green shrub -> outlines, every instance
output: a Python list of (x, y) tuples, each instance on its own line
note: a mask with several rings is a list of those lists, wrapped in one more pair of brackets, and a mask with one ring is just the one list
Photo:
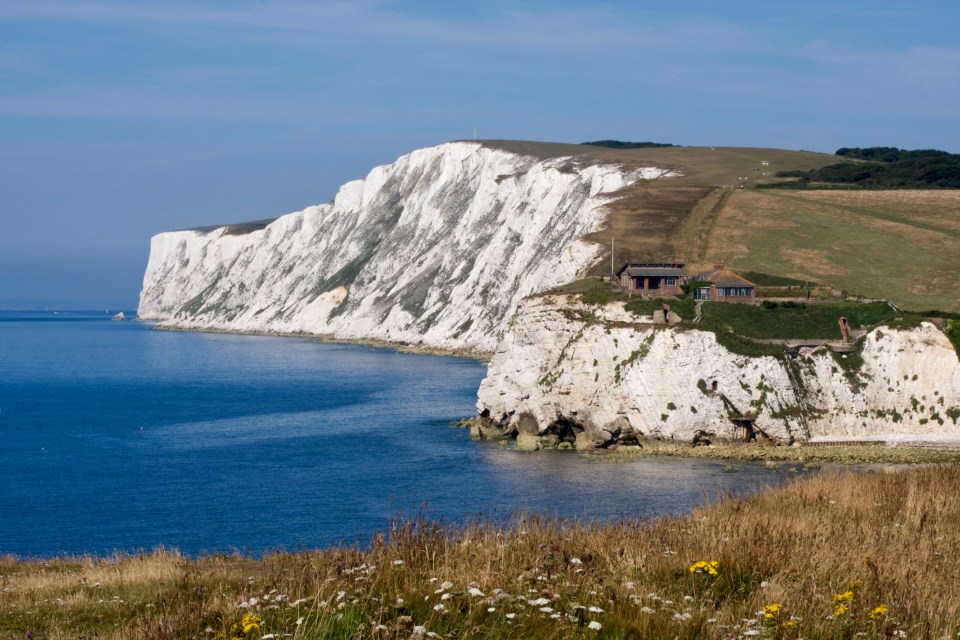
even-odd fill
[(950, 340), (959, 356), (960, 354), (960, 320), (949, 320), (946, 326), (946, 335)]

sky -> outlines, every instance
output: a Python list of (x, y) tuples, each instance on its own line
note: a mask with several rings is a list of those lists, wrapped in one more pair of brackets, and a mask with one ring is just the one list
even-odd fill
[(285, 0), (0, 0), (0, 306), (135, 308), (152, 235), (167, 230), (274, 217), (333, 199), (340, 185), (417, 148), (470, 137), (578, 142), (609, 138), (690, 145), (755, 146), (834, 152), (838, 147), (891, 146), (960, 151), (960, 5), (955, 1), (643, 2), (354, 0), (350, 2)]

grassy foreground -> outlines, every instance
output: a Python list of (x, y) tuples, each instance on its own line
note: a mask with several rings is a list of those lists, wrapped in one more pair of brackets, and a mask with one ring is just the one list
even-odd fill
[(685, 516), (652, 521), (594, 525), (521, 519), (508, 529), (482, 523), (455, 529), (421, 523), (396, 525), (387, 538), (373, 540), (370, 550), (342, 549), (267, 556), (259, 560), (238, 556), (211, 556), (193, 560), (168, 552), (104, 559), (77, 558), (30, 562), (8, 558), (0, 562), (0, 637), (23, 638), (663, 638), (950, 638), (960, 629), (960, 506), (954, 495), (960, 480), (959, 465), (940, 465), (892, 473), (826, 473), (797, 480), (744, 501), (728, 499)]

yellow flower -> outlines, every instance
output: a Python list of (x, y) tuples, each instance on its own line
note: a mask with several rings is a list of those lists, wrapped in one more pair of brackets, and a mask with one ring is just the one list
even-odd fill
[(689, 567), (689, 572), (694, 573), (705, 573), (712, 576), (717, 576), (719, 573), (719, 562), (715, 560), (709, 561), (698, 561)]
[(847, 603), (851, 602), (854, 596), (854, 591), (848, 591), (843, 593), (834, 595), (833, 602), (835, 606), (843, 603)]
[(871, 620), (876, 620), (880, 618), (888, 613), (888, 607), (884, 604), (880, 604), (869, 613), (868, 616)]
[(786, 628), (791, 628), (797, 626), (798, 623), (797, 620), (789, 620), (785, 622), (784, 622), (782, 626)]
[(859, 589), (863, 587), (863, 583), (862, 580), (857, 579), (850, 581), (850, 588), (854, 590), (855, 590)]
[(834, 604), (834, 614), (833, 612), (834, 617), (838, 617), (843, 615), (850, 609), (847, 605), (842, 603)]
[(776, 613), (783, 608), (780, 603), (772, 603), (772, 604), (764, 606), (763, 609), (765, 613)]
[(251, 632), (260, 629), (262, 618), (252, 613), (246, 613), (239, 623), (234, 623), (231, 627), (231, 637), (235, 639), (243, 639)]
[(263, 621), (260, 617), (252, 613), (247, 613), (242, 619), (241, 623), (244, 634), (246, 634), (252, 631), (260, 628), (260, 623)]

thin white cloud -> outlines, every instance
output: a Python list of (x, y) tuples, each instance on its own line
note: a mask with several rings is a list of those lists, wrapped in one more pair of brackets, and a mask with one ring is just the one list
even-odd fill
[(549, 10), (526, 11), (494, 4), (481, 19), (457, 19), (416, 16), (398, 10), (395, 4), (379, 2), (281, 2), (259, 3), (237, 2), (216, 6), (197, 3), (170, 2), (155, 4), (135, 4), (109, 1), (67, 2), (60, 0), (36, 0), (20, 4), (0, 14), (0, 22), (32, 22), (120, 24), (151, 28), (177, 27), (189, 30), (208, 28), (227, 29), (242, 37), (301, 45), (318, 36), (339, 41), (361, 37), (459, 46), (570, 50), (618, 47), (684, 47), (723, 46), (728, 49), (738, 47), (750, 32), (740, 25), (683, 17), (659, 17), (648, 21), (601, 4)]

